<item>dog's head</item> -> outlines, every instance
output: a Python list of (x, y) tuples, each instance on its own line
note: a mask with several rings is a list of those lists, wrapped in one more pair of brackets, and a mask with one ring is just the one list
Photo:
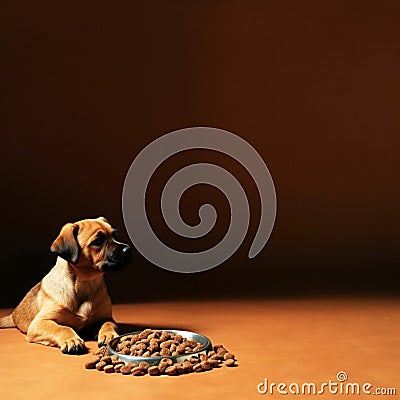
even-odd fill
[(67, 261), (77, 268), (92, 268), (98, 271), (104, 272), (116, 269), (129, 263), (132, 257), (132, 249), (127, 245), (116, 240), (116, 231), (104, 217), (100, 217), (96, 219), (87, 219), (72, 223), (68, 223), (63, 226), (60, 233), (51, 246), (51, 251)]

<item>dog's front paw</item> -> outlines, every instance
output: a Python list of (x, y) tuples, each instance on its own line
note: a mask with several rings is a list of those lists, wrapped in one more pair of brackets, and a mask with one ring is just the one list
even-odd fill
[(118, 336), (116, 323), (113, 321), (106, 321), (102, 325), (98, 334), (98, 347), (101, 347), (106, 345), (109, 341)]
[(73, 339), (67, 340), (62, 344), (61, 349), (62, 353), (67, 354), (74, 355), (79, 354), (83, 354), (87, 352), (87, 349), (84, 342), (81, 338), (75, 338)]
[(98, 339), (98, 347), (101, 347), (106, 345), (109, 341), (118, 336), (120, 335), (114, 331), (110, 331), (108, 332), (107, 332), (99, 334)]

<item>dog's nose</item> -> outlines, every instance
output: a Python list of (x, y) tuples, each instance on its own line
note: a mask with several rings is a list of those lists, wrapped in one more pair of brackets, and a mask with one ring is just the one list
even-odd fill
[(125, 245), (121, 250), (123, 254), (127, 253), (131, 251), (131, 247), (127, 245)]
[(121, 253), (121, 258), (127, 261), (130, 261), (132, 259), (133, 253), (133, 252), (130, 246), (126, 245), (125, 245), (120, 249)]

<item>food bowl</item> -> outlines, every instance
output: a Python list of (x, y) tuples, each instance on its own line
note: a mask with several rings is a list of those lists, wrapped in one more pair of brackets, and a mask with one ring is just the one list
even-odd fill
[(113, 338), (107, 345), (108, 355), (112, 356), (115, 355), (122, 361), (126, 363), (132, 362), (133, 363), (147, 362), (150, 366), (154, 365), (158, 365), (162, 358), (170, 358), (175, 363), (181, 363), (185, 360), (193, 356), (197, 357), (201, 354), (205, 354), (212, 349), (211, 341), (205, 336), (194, 332), (180, 330), (160, 329), (156, 329), (159, 331), (165, 331), (176, 335), (180, 335), (189, 340), (193, 340), (203, 345), (199, 351), (175, 356), (166, 356), (148, 357), (134, 356), (118, 353), (115, 349), (120, 339), (126, 336), (137, 334), (143, 331), (132, 332)]

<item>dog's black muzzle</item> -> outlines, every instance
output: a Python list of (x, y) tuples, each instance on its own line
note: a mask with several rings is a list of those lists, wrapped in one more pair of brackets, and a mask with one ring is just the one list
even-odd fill
[(104, 271), (109, 271), (118, 269), (128, 264), (132, 259), (133, 253), (131, 247), (123, 243), (117, 242), (109, 245), (106, 251), (105, 260), (101, 268)]

